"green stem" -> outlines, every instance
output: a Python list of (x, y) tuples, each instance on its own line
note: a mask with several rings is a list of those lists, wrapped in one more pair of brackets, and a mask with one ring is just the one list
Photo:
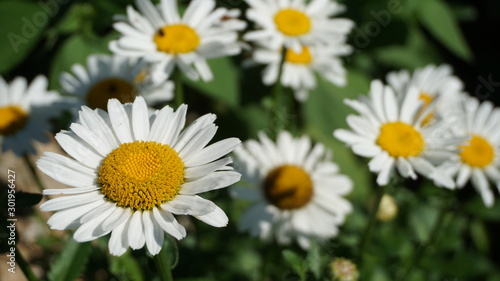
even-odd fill
[(408, 275), (409, 276), (413, 269), (418, 263), (425, 253), (428, 247), (434, 244), (437, 238), (442, 225), (443, 225), (445, 217), (449, 209), (451, 200), (452, 200), (452, 195), (447, 200), (443, 200), (441, 208), (439, 212), (438, 217), (436, 221), (433, 226), (428, 238), (427, 241), (418, 248), (416, 253), (402, 276), (401, 280), (407, 280)]
[(38, 281), (38, 279), (34, 274), (29, 264), (24, 258), (18, 248), (16, 248), (16, 260), (24, 274), (29, 281)]
[(378, 211), (382, 197), (385, 192), (386, 187), (382, 186), (378, 186), (374, 188), (376, 189), (375, 197), (374, 208), (370, 214), (369, 220), (367, 225), (363, 233), (363, 234), (359, 250), (359, 264), (361, 264), (363, 260), (363, 256), (365, 249), (366, 246), (369, 240), (374, 227), (376, 222), (376, 215)]
[(171, 266), (169, 258), (165, 247), (163, 247), (159, 253), (155, 256), (154, 257), (155, 264), (158, 272), (159, 272), (160, 278), (161, 281), (173, 281), (173, 279), (171, 271)]
[(173, 74), (174, 77), (173, 77), (175, 85), (175, 107), (179, 107), (180, 105), (184, 103), (183, 83), (182, 82), (182, 72), (178, 69), (176, 69)]
[(44, 186), (38, 174), (36, 169), (32, 163), (28, 155), (24, 153), (23, 158), (24, 160), (29, 169), (32, 174), (35, 181), (41, 192), (42, 191), (44, 190)]

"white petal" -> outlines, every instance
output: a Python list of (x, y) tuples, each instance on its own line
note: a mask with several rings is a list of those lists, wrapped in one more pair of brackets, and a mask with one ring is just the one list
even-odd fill
[(43, 211), (55, 211), (78, 206), (94, 202), (103, 199), (104, 195), (98, 191), (91, 192), (82, 194), (80, 194), (60, 197), (49, 200), (42, 204), (39, 208)]
[(212, 190), (219, 189), (230, 185), (240, 180), (241, 176), (238, 172), (232, 171), (218, 171), (196, 180), (183, 184), (179, 193), (186, 195), (192, 195), (205, 192)]
[(173, 200), (170, 201), (165, 204), (161, 205), (161, 208), (174, 214), (179, 215), (190, 215), (195, 216), (204, 215), (209, 213), (215, 210), (215, 204), (208, 200), (202, 198), (198, 196), (182, 195), (181, 194), (175, 196)]
[(196, 218), (212, 226), (217, 227), (223, 227), (227, 226), (228, 220), (228, 218), (224, 211), (217, 206), (214, 207), (216, 207), (214, 211), (205, 215), (200, 216), (196, 216)]
[(130, 220), (130, 223), (127, 234), (128, 234), (128, 241), (131, 248), (135, 250), (135, 249), (139, 249), (143, 247), (145, 242), (144, 232), (141, 213), (140, 211), (135, 211), (132, 216)]
[(146, 245), (150, 254), (155, 255), (159, 253), (162, 247), (164, 239), (164, 233), (162, 229), (153, 218), (153, 214), (149, 211), (145, 211), (142, 215), (142, 221), (144, 225), (145, 237)]
[(139, 96), (136, 99), (133, 104), (132, 111), (132, 122), (134, 137), (135, 140), (147, 141), (148, 139), (150, 125), (149, 124), (149, 115), (147, 106), (145, 101), (143, 97)]
[(490, 188), (489, 183), (483, 172), (479, 169), (475, 168), (472, 172), (472, 177), (471, 179), (473, 184), (475, 188), (480, 194), (484, 203), (486, 207), (492, 207), (494, 203), (494, 195)]
[(123, 105), (116, 99), (109, 99), (108, 104), (108, 109), (109, 115), (113, 129), (117, 137), (121, 143), (128, 143), (133, 141), (129, 119), (129, 118)]
[(174, 217), (170, 212), (164, 210), (160, 210), (156, 208), (153, 208), (153, 214), (156, 221), (164, 231), (179, 240), (185, 237), (186, 236), (186, 232), (184, 227), (179, 224)]
[(240, 145), (241, 141), (237, 138), (228, 138), (215, 143), (210, 145), (205, 148), (199, 153), (197, 155), (193, 156), (187, 161), (185, 163), (186, 166), (195, 166), (200, 165), (211, 162), (220, 158), (232, 151), (238, 146)]

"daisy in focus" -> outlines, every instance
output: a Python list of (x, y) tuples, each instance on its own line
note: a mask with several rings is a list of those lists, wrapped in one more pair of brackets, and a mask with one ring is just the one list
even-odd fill
[(87, 59), (87, 64), (86, 68), (79, 64), (72, 65), (72, 70), (73, 74), (67, 73), (62, 73), (60, 79), (61, 86), (66, 94), (72, 95), (78, 97), (81, 105), (86, 105), (93, 109), (98, 108), (106, 110), (107, 106), (108, 100), (112, 98), (118, 99), (121, 103), (126, 103), (133, 102), (137, 95), (142, 95), (149, 106), (159, 102), (165, 102), (173, 99), (173, 83), (164, 79), (156, 78), (147, 73), (147, 65), (142, 62), (138, 62), (132, 65), (131, 61), (127, 58), (122, 56), (98, 55), (90, 55)]
[(466, 95), (463, 90), (463, 83), (459, 78), (453, 75), (451, 67), (447, 65), (433, 66), (435, 65), (429, 65), (425, 67), (417, 69), (411, 74), (406, 70), (402, 70), (398, 72), (390, 72), (386, 78), (388, 83), (395, 90), (396, 94), (401, 95), (406, 94), (411, 86), (415, 88), (420, 92), (419, 97), (424, 103), (424, 108), (436, 100), (436, 104), (433, 111), (423, 120), (424, 125), (429, 123), (435, 118), (442, 119), (443, 115), (452, 114), (456, 109), (461, 99)]
[[(315, 73), (317, 73), (333, 84), (342, 87), (346, 85), (346, 72), (340, 59), (339, 56), (347, 55), (351, 53), (351, 48), (343, 42), (339, 42), (325, 46), (304, 46), (300, 52), (296, 52), (292, 49), (287, 49), (284, 58), (282, 74), (279, 79), (282, 84), (293, 89), (296, 100), (302, 102), (307, 100), (310, 90), (316, 89), (316, 80)], [(263, 73), (263, 83), (266, 85), (272, 85), (277, 82), (282, 56), (281, 49), (274, 50), (263, 47), (255, 50), (253, 54), (253, 59), (255, 62), (267, 65)]]
[(352, 211), (352, 205), (343, 196), (349, 193), (352, 189), (352, 181), (346, 176), (338, 174), (339, 169), (337, 165), (331, 161), (327, 149), (321, 144), (316, 144), (313, 148), (310, 140), (307, 136), (295, 139), (287, 131), (282, 131), (278, 136), (276, 144), (271, 141), (263, 132), (259, 134), (259, 141), (250, 140), (235, 150), (237, 164), (242, 170), (243, 177), (252, 185), (248, 187), (240, 186), (233, 188), (235, 196), (255, 203), (245, 212), (240, 220), (240, 228), (244, 231), (249, 231), (252, 236), (257, 236), (264, 240), (270, 240), (274, 237), (279, 244), (289, 244), (294, 238), (304, 250), (310, 247), (310, 238), (327, 239), (338, 235), (338, 226), (343, 223), (346, 215)]
[(111, 254), (122, 255), (128, 248), (139, 249), (145, 246), (152, 255), (156, 255), (162, 248), (165, 232), (177, 239), (182, 239), (186, 234), (185, 228), (179, 224), (173, 215), (191, 215), (204, 222), (216, 227), (226, 226), (228, 219), (224, 212), (212, 202), (196, 194), (229, 186), (240, 179), (240, 175), (229, 166), (233, 159), (224, 156), (241, 143), (237, 138), (225, 139), (207, 146), (217, 131), (214, 114), (203, 115), (185, 129), (187, 105), (182, 105), (174, 112), (172, 108), (167, 106), (150, 115), (143, 97), (137, 97), (134, 102), (123, 105), (116, 99), (108, 100), (108, 113), (99, 109), (93, 110), (83, 105), (78, 121), (70, 126), (71, 131), (62, 131), (55, 136), (61, 146), (72, 158), (48, 152), (37, 163), (39, 169), (56, 180), (72, 187), (65, 189), (45, 189), (44, 195), (66, 194), (64, 196), (49, 200), (39, 207), (44, 211), (56, 211), (48, 221), (51, 228), (61, 230), (75, 228), (74, 239), (79, 242), (90, 241), (111, 233), (108, 246)]
[(303, 45), (307, 46), (319, 44), (328, 44), (343, 41), (355, 24), (350, 20), (343, 18), (331, 18), (345, 11), (344, 5), (328, 0), (312, 0), (307, 3), (303, 0), (245, 0), (250, 6), (246, 13), (247, 18), (255, 23), (256, 29), (245, 34), (243, 39), (251, 41), (262, 41), (267, 42), (269, 49), (279, 49), (283, 47), (293, 49), (296, 53), (300, 53)]
[(44, 142), (48, 141), (46, 132), (51, 129), (50, 119), (59, 115), (64, 108), (62, 107), (64, 99), (55, 91), (47, 91), (48, 81), (46, 77), (39, 75), (28, 85), (27, 80), (23, 77), (18, 77), (8, 84), (0, 75), (0, 143), (2, 146), (2, 151), (12, 150), (18, 156), (28, 153), (36, 153), (32, 143), (33, 140)]
[(380, 81), (376, 80), (371, 83), (369, 97), (361, 97), (357, 100), (345, 100), (346, 103), (361, 115), (349, 115), (346, 120), (352, 130), (338, 129), (334, 131), (334, 136), (351, 147), (354, 153), (361, 156), (372, 158), (368, 164), (371, 172), (377, 173), (377, 184), (381, 186), (387, 185), (396, 168), (402, 177), (416, 179), (418, 173), (434, 181), (436, 185), (454, 189), (454, 181), (433, 165), (435, 163), (441, 163), (458, 152), (457, 146), (462, 139), (449, 138), (442, 137), (438, 125), (422, 127), (422, 120), (432, 109), (432, 104), (422, 111), (423, 102), (419, 97), (420, 93), (416, 88), (410, 87), (400, 100), (390, 86), (384, 86)]
[(450, 174), (456, 178), (456, 184), (458, 188), (463, 188), (470, 179), (473, 186), (481, 196), (484, 203), (488, 208), (494, 205), (494, 195), (491, 189), (490, 181), (494, 184), (500, 193), (500, 132), (499, 128), (500, 122), (500, 108), (494, 108), (492, 103), (488, 101), (480, 103), (476, 98), (468, 97), (463, 100), (463, 118), (453, 126), (453, 133), (457, 136), (467, 136), (471, 138), (461, 146), (461, 151), (458, 156), (451, 159), (443, 165)]
[(142, 58), (149, 62), (154, 63), (154, 70), (169, 74), (173, 71), (176, 64), (186, 76), (193, 80), (197, 80), (201, 77), (202, 81), (209, 81), (213, 79), (213, 75), (205, 59), (235, 55), (240, 52), (240, 45), (237, 41), (237, 31), (246, 27), (245, 22), (233, 18), (239, 15), (237, 10), (228, 10), (222, 7), (215, 9), (215, 0), (194, 0), (190, 3), (182, 17), (179, 14), (176, 0), (161, 0), (159, 5), (155, 6), (148, 0), (136, 0), (139, 13), (128, 5), (127, 10), (127, 17), (123, 21), (114, 24), (114, 28), (123, 35), (120, 39), (110, 42), (110, 49), (117, 54), (133, 58)]

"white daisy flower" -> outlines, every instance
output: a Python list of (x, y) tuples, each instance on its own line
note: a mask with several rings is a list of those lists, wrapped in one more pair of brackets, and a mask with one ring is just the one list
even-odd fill
[(202, 116), (184, 130), (187, 106), (182, 104), (175, 112), (167, 106), (151, 115), (143, 98), (139, 96), (134, 102), (123, 105), (116, 99), (109, 100), (108, 113), (99, 109), (93, 110), (83, 105), (78, 121), (70, 126), (71, 131), (62, 131), (55, 136), (62, 148), (74, 159), (48, 152), (37, 162), (39, 169), (56, 180), (73, 187), (65, 189), (44, 189), (44, 195), (68, 194), (43, 203), (40, 208), (44, 211), (58, 211), (47, 221), (52, 229), (62, 230), (76, 227), (74, 239), (80, 242), (90, 241), (110, 233), (109, 248), (112, 255), (122, 255), (129, 248), (138, 249), (146, 245), (152, 256), (160, 252), (164, 239), (164, 231), (180, 240), (187, 234), (184, 227), (179, 224), (173, 215), (191, 215), (204, 222), (216, 227), (226, 226), (228, 219), (224, 212), (212, 202), (197, 195), (204, 192), (225, 187), (238, 181), (241, 175), (228, 166), (233, 160), (224, 156), (241, 143), (237, 138), (228, 138), (207, 146), (218, 128), (213, 124), (216, 117), (213, 113)]
[(429, 105), (433, 101), (438, 97), (434, 111), (429, 114), (424, 120), (424, 124), (430, 123), (435, 117), (440, 119), (450, 111), (454, 110), (462, 98), (466, 95), (463, 90), (463, 84), (461, 80), (452, 74), (452, 68), (447, 65), (436, 66), (432, 65), (425, 66), (427, 67), (417, 69), (411, 74), (406, 70), (402, 70), (398, 72), (390, 72), (386, 78), (389, 85), (392, 86), (398, 95), (402, 95), (408, 92), (409, 87), (415, 87), (419, 92), (419, 98), (423, 101), (425, 106)]
[(142, 95), (149, 106), (159, 102), (164, 102), (172, 100), (174, 84), (170, 81), (165, 81), (166, 76), (161, 79), (152, 76), (148, 71), (147, 65), (143, 62), (137, 62), (132, 65), (129, 59), (125, 57), (116, 55), (112, 56), (108, 55), (90, 55), (87, 59), (87, 68), (79, 64), (72, 65), (72, 70), (73, 74), (67, 73), (62, 73), (60, 80), (61, 85), (65, 93), (78, 97), (82, 105), (86, 105), (94, 109), (98, 108), (106, 110), (108, 100), (112, 98), (116, 98), (122, 103), (132, 102), (137, 95)]
[(453, 127), (453, 133), (457, 136), (467, 136), (471, 138), (461, 146), (461, 151), (458, 156), (442, 165), (452, 176), (456, 177), (456, 185), (460, 188), (464, 187), (470, 179), (475, 189), (479, 192), (485, 205), (491, 207), (494, 203), (494, 195), (490, 188), (489, 180), (496, 185), (497, 190), (500, 192), (500, 132), (499, 128), (500, 122), (500, 108), (494, 108), (493, 103), (486, 101), (481, 103), (475, 98), (469, 97), (464, 99), (462, 104), (463, 110), (460, 122), (455, 123)]
[[(291, 87), (294, 91), (296, 100), (303, 102), (308, 99), (309, 91), (316, 87), (316, 82), (315, 73), (317, 73), (333, 84), (340, 86), (345, 86), (346, 82), (346, 72), (341, 61), (338, 56), (350, 54), (351, 48), (343, 42), (338, 42), (325, 46), (304, 46), (300, 52), (296, 52), (292, 49), (287, 49), (284, 58), (282, 73), (280, 81), (284, 86)], [(255, 50), (253, 54), (253, 61), (267, 65), (263, 73), (263, 84), (270, 85), (277, 83), (278, 75), (282, 57), (281, 49), (274, 50), (263, 47)]]
[(36, 140), (44, 142), (49, 141), (45, 132), (51, 129), (50, 119), (61, 113), (63, 103), (64, 99), (56, 92), (47, 90), (48, 82), (47, 77), (39, 75), (28, 85), (27, 80), (23, 77), (16, 77), (9, 85), (0, 75), (0, 143), (2, 146), (2, 151), (11, 150), (17, 155), (22, 155), (26, 153), (36, 153), (31, 141)]
[(211, 58), (235, 55), (240, 52), (240, 45), (237, 41), (237, 31), (245, 28), (245, 22), (232, 18), (239, 13), (222, 7), (215, 9), (215, 0), (192, 0), (181, 19), (179, 15), (176, 0), (161, 0), (159, 5), (155, 6), (148, 0), (137, 0), (136, 4), (141, 14), (128, 5), (127, 10), (128, 20), (114, 24), (114, 28), (124, 36), (119, 39), (110, 43), (110, 49), (117, 54), (137, 58), (142, 58), (155, 64), (154, 70), (170, 74), (176, 64), (190, 79), (197, 80), (201, 77), (205, 82), (213, 79), (212, 73), (206, 61), (207, 58)]
[(369, 97), (362, 97), (358, 100), (345, 100), (345, 103), (358, 112), (361, 116), (349, 115), (346, 120), (352, 130), (339, 129), (334, 131), (334, 136), (349, 145), (355, 154), (373, 159), (368, 163), (370, 171), (378, 173), (377, 184), (383, 186), (387, 185), (395, 168), (405, 178), (417, 179), (417, 172), (426, 177), (433, 180), (436, 185), (451, 188), (455, 187), (452, 179), (434, 166), (433, 163), (441, 163), (456, 153), (458, 144), (462, 139), (451, 139), (443, 138), (439, 125), (422, 127), (422, 121), (436, 103), (432, 103), (422, 112), (423, 101), (419, 99), (420, 92), (415, 88), (410, 87), (407, 93), (402, 95), (403, 99), (398, 99), (391, 87), (383, 85), (379, 80), (372, 81)]
[(254, 203), (243, 215), (240, 221), (240, 228), (244, 231), (250, 231), (251, 236), (257, 236), (265, 240), (271, 240), (274, 236), (279, 244), (289, 244), (292, 239), (296, 239), (300, 246), (305, 249), (309, 248), (311, 238), (327, 239), (338, 235), (338, 226), (343, 223), (346, 215), (352, 211), (352, 205), (343, 196), (349, 193), (352, 189), (353, 184), (349, 177), (337, 173), (339, 169), (337, 165), (330, 161), (330, 154), (322, 144), (316, 144), (313, 148), (310, 139), (306, 136), (294, 140), (290, 133), (283, 131), (278, 136), (276, 144), (271, 141), (263, 132), (259, 134), (260, 142), (251, 139), (235, 150), (236, 160), (242, 170), (243, 177), (252, 184), (248, 187), (240, 186), (233, 188), (234, 196), (249, 200)]
[(243, 38), (250, 41), (266, 41), (270, 49), (278, 49), (283, 46), (293, 49), (296, 53), (300, 53), (303, 45), (328, 44), (332, 42), (337, 42), (346, 36), (355, 25), (351, 20), (343, 18), (330, 18), (345, 11), (344, 5), (328, 0), (312, 0), (306, 4), (306, 0), (245, 0), (250, 6), (246, 13), (248, 19), (255, 22), (258, 29), (245, 34)]

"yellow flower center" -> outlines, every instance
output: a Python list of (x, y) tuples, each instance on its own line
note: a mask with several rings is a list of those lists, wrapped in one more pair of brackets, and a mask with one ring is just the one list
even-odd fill
[(107, 104), (109, 99), (114, 98), (118, 99), (122, 103), (127, 103), (132, 102), (136, 96), (135, 92), (134, 87), (131, 83), (120, 78), (108, 78), (100, 81), (93, 85), (88, 92), (86, 97), (87, 105), (93, 109), (98, 108), (105, 110), (107, 110)]
[(311, 28), (311, 22), (307, 15), (300, 11), (293, 9), (283, 9), (276, 13), (274, 20), (278, 30), (284, 34), (290, 36), (299, 36), (305, 34), (309, 32)]
[(301, 53), (297, 53), (292, 49), (288, 49), (286, 52), (285, 61), (296, 64), (304, 64), (306, 65), (311, 63), (313, 59), (311, 55), (310, 51), (308, 47), (303, 46), (302, 49)]
[(175, 24), (169, 25), (163, 27), (156, 32), (154, 36), (154, 41), (156, 44), (159, 51), (165, 52), (174, 55), (180, 53), (188, 53), (196, 50), (200, 43), (200, 39), (195, 30), (189, 26), (182, 24)]
[(403, 122), (398, 121), (396, 122), (386, 123), (381, 127), (379, 136), (376, 141), (377, 144), (390, 155), (394, 157), (407, 157), (420, 155), (424, 148), (425, 142), (420, 132), (413, 127)]
[(284, 165), (271, 170), (265, 179), (264, 184), (264, 192), (268, 201), (280, 209), (284, 210), (297, 209), (305, 205), (311, 200), (313, 193), (313, 184), (308, 174), (300, 167), (292, 165)]
[[(421, 114), (426, 108), (427, 108), (434, 99), (433, 96), (430, 95), (424, 92), (421, 92), (419, 98), (421, 100), (425, 103), (420, 111)], [(422, 125), (426, 125), (430, 123), (434, 117), (434, 115), (433, 113), (429, 113), (422, 121)]]
[(13, 134), (24, 128), (28, 120), (28, 114), (24, 110), (17, 106), (11, 105), (12, 106), (0, 107), (0, 135), (4, 136)]
[(135, 211), (139, 211), (150, 210), (173, 199), (177, 194), (184, 181), (184, 164), (176, 151), (168, 145), (150, 141), (146, 142), (140, 141), (133, 141), (135, 142), (122, 144), (104, 158), (98, 172), (98, 183), (102, 186), (101, 191), (105, 196), (109, 200), (124, 208), (130, 208)]
[(470, 166), (482, 168), (490, 164), (494, 160), (495, 152), (491, 144), (484, 138), (480, 136), (476, 135), (472, 135), (468, 145), (464, 145), (459, 148), (463, 149), (460, 154), (462, 161)]

